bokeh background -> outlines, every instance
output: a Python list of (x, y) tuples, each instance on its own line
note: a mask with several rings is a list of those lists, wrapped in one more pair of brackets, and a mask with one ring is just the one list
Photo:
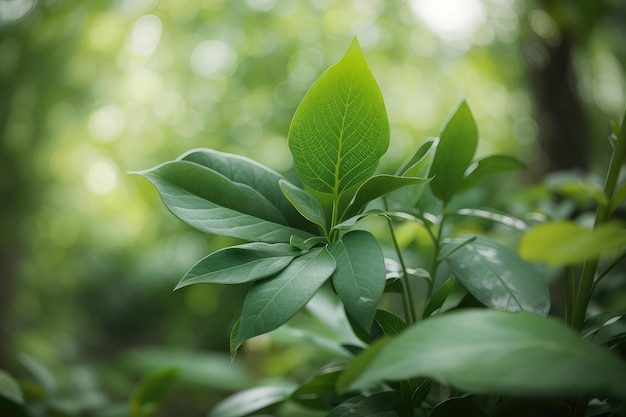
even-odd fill
[(228, 355), (228, 334), (237, 317), (246, 288), (197, 285), (172, 293), (172, 289), (190, 265), (211, 251), (235, 242), (190, 230), (168, 213), (147, 181), (126, 172), (149, 168), (193, 148), (207, 147), (248, 156), (289, 176), (292, 163), (286, 138), (293, 111), (316, 78), (343, 54), (352, 38), (357, 35), (385, 99), (391, 125), (391, 146), (379, 169), (390, 171), (426, 138), (437, 135), (442, 122), (462, 95), (468, 100), (480, 130), (479, 156), (495, 153), (513, 153), (530, 167), (518, 180), (534, 185), (548, 173), (565, 170), (602, 175), (609, 157), (610, 120), (620, 121), (625, 107), (626, 3), (620, 0), (575, 1), (561, 0), (204, 0), (0, 0), (0, 368), (37, 373), (61, 407), (79, 415), (123, 415), (131, 388), (144, 373), (161, 366), (177, 366), (183, 375), (168, 403), (171, 416), (203, 415), (226, 393), (284, 375), (301, 379), (320, 355), (307, 347), (257, 340), (231, 365)]

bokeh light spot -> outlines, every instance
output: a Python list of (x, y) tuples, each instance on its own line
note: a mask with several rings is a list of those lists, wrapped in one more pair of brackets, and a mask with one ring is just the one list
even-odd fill
[(88, 125), (88, 129), (91, 136), (96, 142), (103, 143), (109, 143), (115, 140), (121, 133), (124, 127), (125, 123), (124, 113), (115, 105), (109, 105), (96, 110), (89, 119)]
[(159, 18), (153, 15), (146, 15), (138, 19), (133, 25), (125, 45), (128, 52), (132, 55), (138, 57), (143, 57), (152, 54), (156, 49), (159, 43), (162, 31), (162, 24)]
[(33, 8), (34, 4), (34, 0), (0, 0), (0, 21), (7, 21), (18, 20), (24, 16)]
[(216, 40), (209, 40), (203, 42), (196, 46), (191, 55), (190, 60), (190, 64), (193, 71), (197, 74), (208, 78), (217, 79), (226, 79), (235, 71), (237, 64), (238, 57), (235, 51), (230, 46), (223, 42)]
[(116, 167), (110, 161), (104, 160), (100, 160), (93, 164), (89, 169), (85, 179), (86, 185), (90, 192), (100, 195), (108, 194), (114, 190), (117, 184), (118, 178)]
[(455, 41), (462, 40), (473, 35), (473, 34), (486, 19), (486, 12), (483, 4), (481, 0), (411, 0), (410, 5), (412, 10), (432, 32), (436, 34), (444, 40)]

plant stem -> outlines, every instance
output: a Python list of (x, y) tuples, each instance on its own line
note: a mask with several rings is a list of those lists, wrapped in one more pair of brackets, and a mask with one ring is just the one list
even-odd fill
[(413, 297), (406, 266), (402, 252), (396, 237), (391, 218), (385, 216), (387, 220), (390, 232), (399, 261), (402, 269), (403, 297), (403, 307), (405, 311), (405, 316), (407, 324), (409, 325), (416, 322), (416, 318), (415, 309), (413, 301)]
[(575, 273), (574, 267), (567, 267), (567, 282), (566, 309), (565, 313), (566, 317), (566, 322), (571, 328), (572, 324), (573, 314), (573, 310), (575, 303), (576, 294)]
[(435, 237), (434, 244), (434, 250), (430, 273), (431, 273), (431, 281), (429, 285), (429, 290), (427, 296), (429, 300), (432, 295), (432, 292), (434, 287), (434, 283), (439, 263), (438, 259), (440, 254), (440, 246), (442, 233), (445, 220), (446, 216), (445, 213), (446, 205), (444, 204), (441, 210), (441, 220), (438, 227), (437, 233)]

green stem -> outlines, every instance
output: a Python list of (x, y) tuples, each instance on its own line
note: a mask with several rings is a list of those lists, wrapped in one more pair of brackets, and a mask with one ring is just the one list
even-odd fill
[(406, 323), (409, 325), (416, 322), (416, 315), (413, 301), (413, 297), (408, 274), (407, 273), (407, 269), (402, 252), (396, 237), (391, 218), (386, 216), (390, 232), (399, 261), (402, 269), (403, 297), (403, 305), (405, 312)]
[(575, 282), (575, 272), (574, 267), (567, 267), (567, 282), (566, 305), (566, 323), (571, 326), (572, 324), (573, 313), (573, 309), (575, 304), (576, 293)]
[(429, 300), (431, 298), (437, 271), (439, 264), (439, 260), (441, 240), (443, 228), (446, 216), (445, 213), (446, 205), (445, 207), (445, 203), (441, 211), (441, 220), (438, 227), (437, 233), (435, 237), (434, 244), (434, 250), (430, 273), (431, 273), (431, 279), (427, 296)]
[(592, 292), (593, 292), (600, 281), (607, 276), (609, 272), (625, 259), (626, 259), (626, 252), (624, 252), (618, 257), (608, 266), (605, 268), (603, 272), (599, 274), (597, 278), (595, 280), (592, 287)]

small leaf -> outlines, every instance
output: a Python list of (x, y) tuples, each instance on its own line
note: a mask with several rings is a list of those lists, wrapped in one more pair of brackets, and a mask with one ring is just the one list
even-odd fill
[(478, 134), (476, 125), (469, 107), (464, 99), (461, 99), (444, 123), (440, 135), (440, 139), (428, 177), (434, 177), (430, 184), (433, 194), (445, 202), (451, 198), (462, 182), (465, 172), (473, 158), (478, 142)]
[(341, 217), (342, 220), (350, 218), (359, 214), (365, 207), (368, 203), (393, 191), (409, 186), (421, 185), (426, 183), (431, 180), (427, 178), (410, 177), (387, 175), (383, 174), (374, 176), (369, 178), (360, 186), (352, 200)]
[(339, 405), (330, 412), (326, 417), (398, 417), (394, 410), (399, 404), (401, 400), (401, 396), (399, 392), (393, 391), (386, 391), (377, 393), (367, 397), (359, 396), (351, 398)]
[(325, 213), (323, 208), (316, 198), (306, 191), (292, 184), (285, 180), (281, 180), (279, 184), (282, 191), (285, 196), (302, 216), (320, 227), (325, 233), (327, 230), (327, 222)]
[(308, 408), (323, 409), (330, 409), (342, 399), (336, 392), (336, 381), (343, 370), (346, 366), (334, 366), (325, 369), (316, 375), (306, 381), (291, 394), (291, 399)]
[(475, 217), (484, 219), (499, 223), (520, 231), (524, 232), (529, 230), (529, 226), (522, 220), (507, 214), (497, 212), (492, 209), (477, 209), (463, 208), (449, 214)]
[[(485, 237), (477, 236), (475, 241), (466, 244), (451, 254), (447, 256), (446, 260), (456, 277), (470, 293), (486, 306), (497, 309), (511, 311), (525, 310), (541, 315), (545, 315), (549, 312), (550, 304), (550, 296), (547, 284), (539, 273), (531, 264), (520, 259), (515, 251)], [(460, 239), (447, 239), (442, 246), (442, 252), (458, 246)]]
[(455, 278), (452, 274), (439, 288), (432, 297), (431, 297), (426, 306), (423, 314), (423, 318), (428, 318), (443, 305), (445, 301), (454, 288), (455, 282)]
[(406, 324), (400, 317), (393, 313), (382, 309), (378, 309), (376, 313), (375, 319), (376, 323), (380, 326), (384, 334), (388, 336), (396, 335), (402, 332), (406, 328)]
[(466, 171), (465, 176), (459, 190), (466, 190), (473, 187), (484, 178), (505, 172), (524, 169), (526, 168), (525, 164), (513, 157), (506, 155), (491, 155), (475, 162), (468, 167)]
[(130, 401), (130, 406), (131, 416), (136, 417), (143, 417), (152, 415), (157, 411), (158, 407), (169, 393), (174, 384), (178, 378), (179, 371), (174, 368), (168, 368), (154, 371), (144, 377), (136, 387)]
[(344, 191), (359, 185), (373, 174), (381, 157), (386, 151), (389, 144), (389, 126), (382, 95), (376, 82), (367, 65), (359, 43), (355, 38), (342, 59), (323, 73), (307, 93), (295, 113), (289, 132), (289, 146), (294, 158), (294, 163), (297, 173), (306, 189), (333, 195), (337, 202)]
[(273, 330), (285, 323), (301, 309), (334, 271), (336, 266), (334, 259), (325, 247), (323, 248), (315, 249), (293, 260), (290, 265), (273, 278), (256, 282), (249, 291), (244, 302), (241, 320), (235, 345), (236, 349), (247, 339)]
[(623, 225), (616, 223), (607, 223), (592, 230), (584, 228), (571, 221), (558, 221), (540, 225), (523, 235), (519, 247), (519, 252), (521, 257), (528, 260), (545, 262), (551, 266), (572, 265), (581, 263), (588, 259), (592, 259), (604, 255), (612, 255), (626, 244), (626, 235)]
[(239, 330), (241, 319), (238, 319), (231, 330), (231, 331), (229, 339), (230, 357), (231, 362), (234, 361), (237, 351), (239, 344), (237, 344)]
[(339, 241), (330, 246), (330, 250), (336, 262), (337, 266), (332, 276), (332, 283), (339, 297), (342, 301), (349, 315), (364, 329), (370, 329), (381, 297), (384, 291), (386, 274), (383, 254), (379, 244), (374, 236), (365, 231), (358, 230), (346, 233)]
[(5, 371), (0, 369), (0, 396), (1, 396), (15, 403), (20, 405), (24, 405), (24, 400), (22, 392), (18, 383), (12, 376)]
[[(343, 373), (338, 385), (343, 388), (362, 389), (384, 380), (399, 380), (419, 376), (428, 377), (471, 393), (512, 395), (519, 397), (569, 397), (606, 394), (622, 399), (626, 398), (626, 362), (597, 345), (585, 340), (558, 320), (545, 318), (526, 312), (508, 312), (487, 309), (473, 310), (469, 309), (438, 315), (418, 323), (393, 339), (373, 354), (367, 348)], [(363, 367), (362, 355), (367, 357), (369, 365)]]
[(194, 284), (203, 283), (238, 284), (271, 277), (283, 269), (296, 257), (304, 253), (287, 243), (278, 243), (272, 244), (256, 242), (226, 248), (216, 251), (199, 261), (190, 269), (176, 286), (175, 290)]
[(239, 238), (246, 240), (273, 243), (288, 242), (291, 235), (298, 235), (304, 238), (311, 237), (310, 233), (288, 226), (281, 212), (265, 197), (247, 184), (235, 182), (219, 173), (196, 163), (187, 161), (172, 161), (148, 170), (137, 173), (152, 182), (157, 189), (163, 202), (172, 213), (186, 224), (206, 233)]
[(429, 417), (456, 417), (460, 416), (469, 417), (487, 417), (477, 405), (472, 402), (470, 398), (451, 398), (438, 404), (433, 410)]
[(256, 387), (236, 393), (226, 398), (216, 405), (209, 414), (208, 417), (242, 417), (270, 406), (275, 405), (284, 401), (290, 396), (295, 386), (291, 384), (276, 385)]

